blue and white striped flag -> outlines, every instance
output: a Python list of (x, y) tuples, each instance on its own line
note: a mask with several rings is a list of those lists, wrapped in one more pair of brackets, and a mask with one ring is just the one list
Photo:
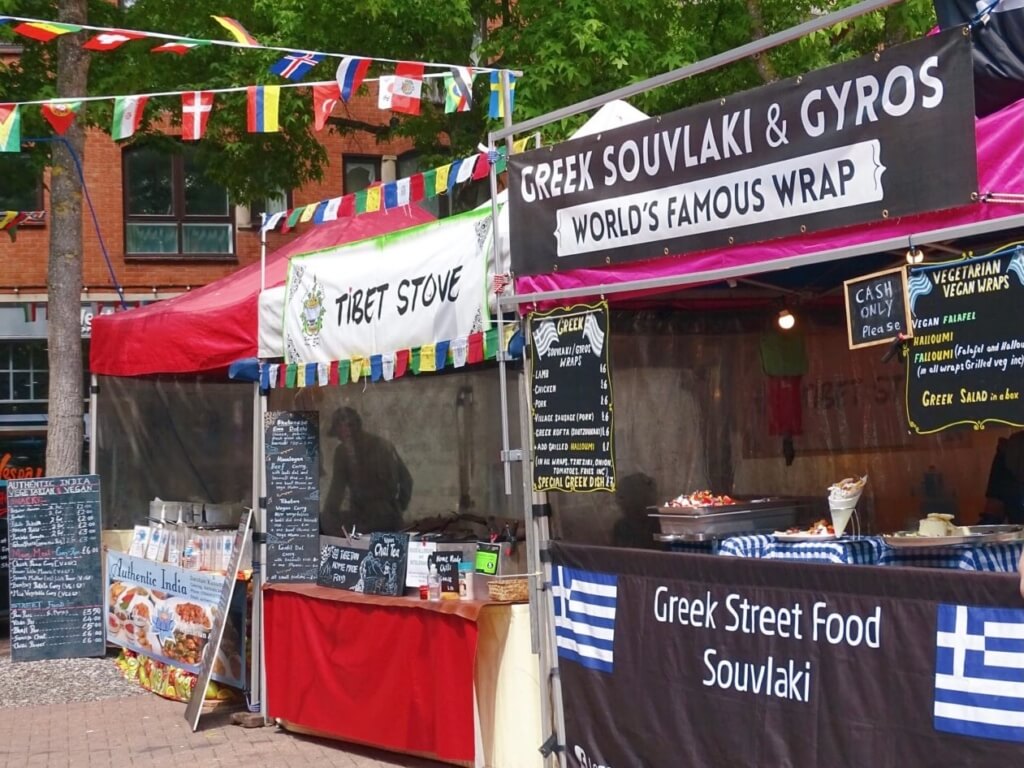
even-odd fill
[(939, 604), (937, 620), (934, 725), (936, 730), (970, 736), (1009, 741), (1024, 742), (1024, 609), (994, 608)]
[(537, 328), (533, 330), (533, 337), (539, 358), (544, 357), (549, 351), (551, 347), (559, 341), (559, 337), (554, 321), (548, 320), (539, 324)]
[(614, 634), (617, 594), (617, 576), (556, 565), (553, 574), (552, 592), (554, 603), (556, 645), (559, 657), (577, 662), (585, 667), (611, 673), (613, 669)]
[(600, 356), (603, 350), (605, 335), (600, 326), (596, 312), (588, 313), (584, 323), (583, 336), (589, 342), (592, 353), (596, 356)]

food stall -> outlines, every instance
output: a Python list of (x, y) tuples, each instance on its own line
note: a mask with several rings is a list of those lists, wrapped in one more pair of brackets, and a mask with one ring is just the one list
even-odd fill
[[(1020, 103), (974, 125), (969, 34), (952, 30), (861, 59), (633, 125), (510, 158), (511, 252), (518, 306), (525, 314), (528, 371), (518, 405), (533, 414), (528, 469), (535, 490), (552, 509), (561, 540), (540, 543), (549, 554), (547, 619), (560, 721), (551, 736), (571, 765), (992, 765), (1013, 763), (1024, 739), (1017, 648), (1024, 608), (1013, 571), (1024, 547), (1018, 530), (975, 530), (996, 441), (1024, 420), (1010, 409), (1024, 379), (1012, 371), (1013, 315), (1002, 310), (1007, 338), (957, 347), (957, 333), (968, 338), (981, 314), (925, 311), (929, 298), (962, 296), (973, 284), (989, 312), (1023, 287), (1009, 233), (1023, 224), (1015, 199), (1024, 191), (1016, 139), (1024, 112)], [(853, 338), (851, 320), (877, 318), (897, 305), (895, 293), (848, 317), (843, 284), (895, 269), (907, 256), (909, 313), (889, 315), (867, 346)], [(1010, 377), (974, 400), (939, 378), (952, 372), (936, 365), (1002, 357)], [(681, 537), (678, 553), (607, 547), (637, 518), (655, 522), (650, 537)], [(700, 488), (745, 501), (671, 509), (668, 500)], [(811, 499), (792, 516), (759, 499)], [(799, 343), (779, 345), (783, 317)], [(726, 530), (728, 518), (741, 518), (755, 533)], [(953, 404), (972, 406), (962, 419), (940, 411)]]

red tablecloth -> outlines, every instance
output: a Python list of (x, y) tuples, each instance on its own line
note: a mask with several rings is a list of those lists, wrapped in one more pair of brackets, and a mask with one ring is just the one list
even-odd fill
[(447, 605), (429, 605), (402, 598), (372, 598), (308, 585), (276, 585), (265, 590), (265, 644), (269, 716), (342, 739), (453, 762), (471, 763), (474, 759), (474, 662), (477, 648), (479, 607), (465, 604), (456, 613)]

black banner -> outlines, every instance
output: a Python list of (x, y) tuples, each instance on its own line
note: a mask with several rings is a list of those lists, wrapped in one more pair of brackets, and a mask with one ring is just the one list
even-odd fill
[(98, 475), (10, 480), (7, 489), (10, 572), (10, 635), (12, 661), (101, 656), (105, 654), (101, 546), (100, 481)]
[[(808, 564), (554, 544), (553, 596), (569, 765), (581, 768), (632, 766), (718, 766), (736, 768), (774, 766), (888, 766), (1011, 765), (1018, 762), (1024, 734), (1020, 643), (998, 639), (1020, 636), (1024, 617), (1016, 576), (918, 569)], [(985, 652), (999, 648), (1006, 656)]]
[(613, 409), (610, 366), (608, 308), (606, 302), (595, 305), (578, 305), (530, 315), (532, 377), (531, 381), (534, 467), (533, 480), (535, 490), (575, 492), (614, 491), (616, 485), (613, 444)]
[(865, 347), (894, 341), (899, 337), (912, 335), (905, 269), (901, 267), (859, 277), (852, 280), (844, 281), (844, 296), (847, 319), (848, 342), (850, 349)]
[(320, 471), (318, 412), (268, 412), (265, 417), (265, 465), (267, 484), (267, 582), (316, 582), (320, 563), (319, 534)]
[(908, 286), (915, 336), (907, 358), (906, 395), (909, 426), (919, 434), (929, 434), (957, 425), (970, 425), (977, 428), (990, 423), (1024, 427), (1024, 402), (1021, 385), (1024, 378), (1024, 332), (1019, 323), (1019, 314), (1024, 303), (1024, 250), (1018, 248), (1011, 253), (912, 269)]
[(952, 30), (819, 71), (631, 125), (510, 157), (510, 223), (512, 268), (520, 275), (640, 260), (827, 229), (970, 204), (977, 190), (970, 37), (959, 30)]

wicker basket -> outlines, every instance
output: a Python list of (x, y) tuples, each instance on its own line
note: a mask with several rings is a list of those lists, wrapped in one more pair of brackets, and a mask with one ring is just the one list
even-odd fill
[(489, 597), (492, 601), (509, 602), (527, 602), (529, 598), (528, 588), (529, 584), (527, 577), (496, 577), (487, 583)]

